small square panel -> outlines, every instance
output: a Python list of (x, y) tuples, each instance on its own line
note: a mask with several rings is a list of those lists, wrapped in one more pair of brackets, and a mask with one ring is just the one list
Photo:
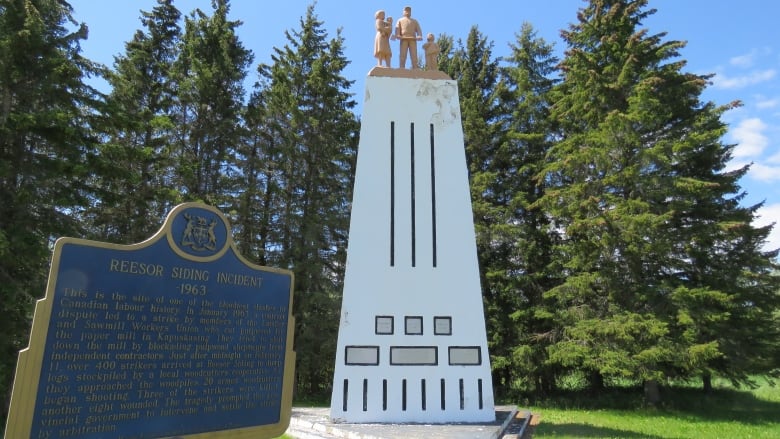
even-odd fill
[(422, 316), (405, 316), (405, 335), (423, 335), (423, 320)]
[(434, 335), (452, 335), (452, 318), (448, 316), (435, 316), (434, 319)]
[(394, 320), (393, 316), (375, 316), (375, 334), (380, 335), (390, 335), (394, 333)]

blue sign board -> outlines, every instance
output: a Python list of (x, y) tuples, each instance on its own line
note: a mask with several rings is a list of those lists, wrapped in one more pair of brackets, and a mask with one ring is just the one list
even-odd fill
[(37, 304), (30, 346), (20, 354), (6, 437), (55, 438), (149, 438), (193, 435), (224, 432), (226, 436), (272, 437), (283, 433), (289, 423), (294, 359), (292, 348), (293, 320), (291, 316), (293, 277), (289, 271), (257, 266), (244, 259), (234, 248), (228, 223), (220, 211), (202, 204), (188, 203), (175, 207), (158, 233), (143, 243), (127, 246), (64, 238), (56, 242), (46, 297)]

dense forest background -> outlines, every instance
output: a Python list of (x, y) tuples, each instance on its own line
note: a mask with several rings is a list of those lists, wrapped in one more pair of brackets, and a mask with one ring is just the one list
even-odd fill
[[(753, 376), (777, 374), (780, 367), (780, 288), (775, 251), (761, 250), (771, 228), (752, 225), (758, 205), (744, 206), (739, 181), (748, 168), (725, 172), (733, 147), (721, 141), (727, 127), (720, 117), (739, 103), (720, 105), (700, 99), (711, 77), (686, 72), (678, 51), (685, 45), (640, 26), (653, 11), (644, 0), (591, 0), (561, 37), (567, 49), (561, 60), (528, 22), (518, 29), (509, 57), (495, 58), (492, 41), (474, 26), (465, 41), (439, 34), (440, 68), (458, 81), (494, 383), (499, 399), (554, 392), (564, 378), (578, 375), (596, 391), (619, 381), (642, 384), (649, 400), (658, 400), (658, 388), (670, 379), (699, 380), (706, 389), (715, 375), (746, 385)], [(143, 241), (157, 231), (168, 211), (183, 201), (202, 201), (220, 208), (230, 218), (240, 252), (255, 263), (294, 270), (298, 398), (328, 395), (332, 377), (359, 124), (349, 80), (341, 74), (346, 65), (341, 34), (329, 37), (312, 4), (266, 64), (253, 65), (253, 55), (238, 39), (228, 0), (213, 0), (213, 11), (195, 10), (185, 16), (168, 0), (142, 14), (140, 26), (111, 67), (83, 58), (78, 44), (88, 36), (66, 0), (0, 0), (0, 314), (0, 392), (8, 403), (18, 351), (27, 346), (34, 302), (44, 294), (53, 241), (61, 235), (127, 244)], [(89, 84), (96, 76), (108, 81), (110, 92), (102, 93)], [(243, 88), (250, 68), (261, 78), (250, 91)]]

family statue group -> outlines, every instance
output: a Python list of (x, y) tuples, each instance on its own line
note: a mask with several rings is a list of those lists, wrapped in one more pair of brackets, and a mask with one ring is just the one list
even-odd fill
[[(393, 32), (393, 17), (386, 17), (384, 9), (377, 11), (375, 15), (376, 23), (376, 33), (374, 47), (374, 55), (377, 59), (379, 66), (390, 67), (392, 52), (390, 44), (391, 39), (400, 41), (400, 68), (405, 69), (407, 56), (409, 56), (411, 64), (410, 69), (418, 69), (417, 42), (422, 40), (422, 32), (418, 21), (411, 17), (411, 7), (407, 6), (403, 10), (403, 15), (397, 22), (395, 26), (395, 32)], [(428, 33), (427, 42), (422, 45), (425, 52), (425, 70), (438, 70), (437, 60), (440, 50), (434, 39), (433, 33)]]

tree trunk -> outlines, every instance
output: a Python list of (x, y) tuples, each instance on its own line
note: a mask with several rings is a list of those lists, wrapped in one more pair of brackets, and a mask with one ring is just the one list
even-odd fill
[(603, 375), (598, 371), (591, 371), (590, 376), (589, 385), (590, 383), (590, 390), (594, 393), (598, 393), (604, 389), (604, 384)]
[(711, 393), (713, 389), (712, 384), (712, 376), (709, 372), (705, 372), (702, 376), (702, 379), (703, 389), (705, 393)]
[(645, 380), (644, 383), (644, 393), (646, 402), (655, 405), (661, 401), (661, 397), (660, 393), (659, 384), (657, 380)]
[(556, 389), (555, 382), (555, 378), (553, 374), (546, 371), (541, 374), (539, 381), (541, 385), (539, 385), (542, 394), (549, 395), (553, 393)]

